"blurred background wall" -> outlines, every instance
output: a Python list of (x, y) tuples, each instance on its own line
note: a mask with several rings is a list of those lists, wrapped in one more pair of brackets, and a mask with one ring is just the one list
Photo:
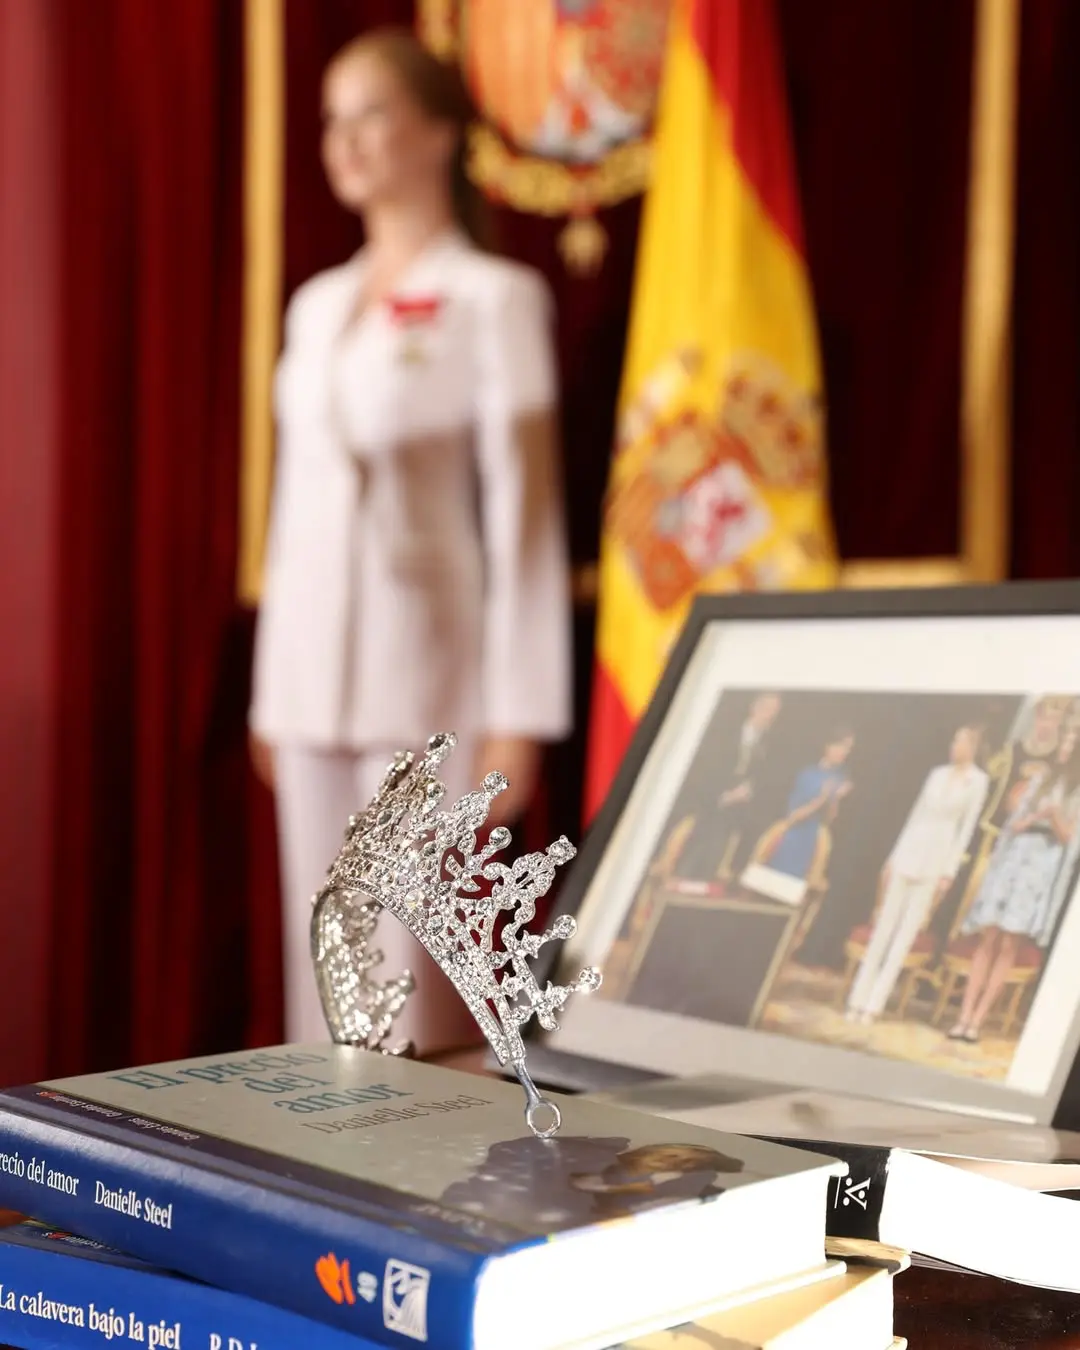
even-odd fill
[[(247, 769), (244, 726), (252, 616), (236, 599), (244, 212), (244, 7), (240, 1), (6, 0), (0, 7), (0, 634), (0, 851), (7, 897), (0, 925), (0, 1080), (275, 1041), (280, 1033), (277, 900), (270, 803)], [(963, 346), (962, 301), (968, 228), (974, 0), (780, 0), (807, 244), (826, 367), (833, 506), (845, 558), (894, 560), (956, 556), (965, 480), (959, 431)], [(1080, 7), (1071, 0), (1019, 0), (1016, 240), (1011, 360), (1010, 574), (1026, 578), (1080, 572), (1074, 522), (1080, 509), (1080, 91)], [(639, 205), (633, 200), (603, 214), (610, 250), (595, 277), (568, 273), (556, 246), (562, 222), (499, 211), (502, 248), (545, 270), (558, 298), (566, 474), (578, 587), (579, 734), (552, 756), (542, 829), (578, 834), (593, 620), (590, 593), (628, 307)], [(330, 53), (364, 26), (413, 19), (410, 0), (284, 0), (285, 126), (284, 293), (358, 244), (358, 227), (331, 202), (317, 155), (320, 73)]]
[(39, 1070), (46, 1055), (46, 1028), (49, 861), (52, 817), (49, 785), (53, 760), (56, 686), (51, 644), (56, 547), (55, 458), (57, 452), (55, 330), (57, 240), (55, 185), (56, 124), (53, 54), (44, 10), (24, 0), (0, 7), (0, 353), (0, 561), (0, 822), (0, 868), (7, 900), (0, 926), (1, 1060), (14, 1079)]

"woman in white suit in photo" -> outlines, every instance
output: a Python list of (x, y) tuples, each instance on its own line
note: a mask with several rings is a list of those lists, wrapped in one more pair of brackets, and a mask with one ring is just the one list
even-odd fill
[[(456, 72), (434, 59), (408, 30), (385, 29), (355, 40), (334, 57), (324, 77), (323, 161), (337, 200), (363, 217), (367, 244), (355, 257), (300, 286), (289, 306), (275, 392), (278, 453), (264, 592), (257, 632), (250, 727), (256, 764), (276, 792), (283, 882), (286, 1033), (293, 1042), (325, 1040), (328, 1034), (314, 983), (309, 936), (311, 900), (339, 848), (348, 816), (368, 803), (395, 749), (422, 746), (433, 731), (456, 731), (459, 747), (444, 767), (444, 780), (455, 798), (497, 767), (512, 785), (496, 802), (499, 820), (519, 816), (536, 784), (542, 744), (568, 735), (571, 722), (570, 619), (568, 572), (555, 436), (556, 384), (549, 295), (539, 273), (484, 252), (469, 235), (478, 201), (465, 175), (463, 138), (472, 110)], [(384, 916), (376, 937), (387, 977), (408, 967), (418, 982), (398, 1025), (422, 1053), (462, 1042), (472, 1023), (452, 987), (401, 924)]]
[(990, 777), (975, 762), (982, 735), (977, 727), (962, 726), (953, 735), (948, 763), (931, 769), (884, 866), (880, 878), (880, 906), (862, 959), (847, 1000), (847, 1020), (869, 1023), (883, 1012), (916, 938), (951, 885), (961, 867), (987, 797)]

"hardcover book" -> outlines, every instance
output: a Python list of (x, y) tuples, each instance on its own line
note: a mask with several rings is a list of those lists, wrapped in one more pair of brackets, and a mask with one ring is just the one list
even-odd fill
[[(28, 1350), (96, 1350), (103, 1343), (166, 1350), (297, 1350), (375, 1350), (377, 1344), (259, 1302), (170, 1274), (99, 1243), (44, 1225), (11, 1211), (0, 1211), (0, 1341)], [(666, 1350), (666, 1346), (715, 1345), (720, 1336), (728, 1348), (801, 1350), (828, 1342), (831, 1350), (857, 1350), (886, 1345), (892, 1329), (890, 1270), (848, 1266), (833, 1259), (802, 1277), (754, 1291), (748, 1300), (739, 1300), (699, 1321), (625, 1342), (621, 1350)]]
[(994, 1127), (976, 1118), (817, 1093), (793, 1092), (737, 1103), (710, 1100), (710, 1091), (724, 1097), (723, 1079), (700, 1078), (641, 1085), (610, 1097), (676, 1120), (744, 1132), (839, 1157), (848, 1164), (848, 1174), (832, 1180), (826, 1221), (830, 1239), (861, 1239), (902, 1248), (948, 1265), (1028, 1284), (1080, 1292), (1080, 1273), (1074, 1256), (1080, 1237), (1080, 1207), (1071, 1198), (1041, 1192), (1080, 1188), (1078, 1138), (1059, 1131), (1006, 1124)]
[(0, 1203), (187, 1275), (391, 1345), (423, 1342), (450, 1350), (541, 1350), (565, 1344), (604, 1346), (632, 1334), (686, 1322), (738, 1292), (821, 1265), (828, 1183), (844, 1166), (810, 1153), (575, 1098), (562, 1100), (563, 1130), (552, 1139), (535, 1138), (523, 1120), (521, 1091), (504, 1083), (338, 1045), (292, 1045), (26, 1086), (0, 1093)]
[(98, 1350), (103, 1343), (157, 1350), (291, 1350), (301, 1345), (310, 1350), (374, 1350), (376, 1344), (261, 1302), (168, 1273), (95, 1241), (33, 1221), (13, 1211), (0, 1211), (0, 1343), (28, 1350), (63, 1347), (67, 1350)]
[(856, 1268), (835, 1279), (813, 1283), (769, 1298), (746, 1302), (704, 1318), (692, 1325), (676, 1327), (633, 1340), (624, 1350), (708, 1350), (821, 1350), (822, 1346), (832, 1350), (887, 1350), (894, 1345), (892, 1276), (887, 1269)]

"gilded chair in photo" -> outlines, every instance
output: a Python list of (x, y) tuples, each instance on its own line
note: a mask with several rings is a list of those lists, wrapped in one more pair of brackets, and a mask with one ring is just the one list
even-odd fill
[[(972, 959), (980, 939), (979, 933), (964, 934), (962, 930), (965, 919), (983, 881), (996, 833), (988, 831), (945, 942), (940, 960), (933, 972), (927, 972), (926, 978), (938, 991), (931, 1019), (932, 1025), (939, 1026), (955, 1017), (971, 969)], [(1033, 942), (1025, 938), (1018, 945), (1015, 960), (988, 1020), (997, 1021), (1002, 1035), (1009, 1037), (1018, 1020), (1025, 995), (1035, 982), (1042, 968), (1045, 953)]]
[[(987, 1021), (998, 1021), (1001, 1035), (1009, 1038), (1018, 1021), (1025, 996), (1041, 973), (1045, 953), (1030, 939), (1024, 938), (1018, 945), (1014, 961)], [(970, 972), (972, 959), (980, 937), (978, 933), (958, 936), (946, 949), (943, 958), (944, 978), (933, 1016), (934, 1025), (939, 1025), (955, 999), (961, 994)]]
[(734, 875), (730, 865), (740, 839), (738, 831), (731, 831), (728, 835), (711, 877), (685, 875), (680, 869), (685, 848), (695, 828), (708, 828), (691, 815), (684, 818), (674, 827), (657, 860), (650, 869), (649, 876), (657, 879), (667, 893), (701, 899), (721, 899), (730, 893)]
[[(954, 1017), (971, 971), (973, 957), (980, 941), (980, 932), (965, 934), (961, 931), (963, 921), (977, 888), (973, 885), (965, 897), (965, 901), (953, 924), (942, 957), (939, 995), (931, 1018), (935, 1027)], [(1039, 946), (1028, 938), (1024, 938), (1018, 943), (1014, 960), (987, 1019), (989, 1023), (997, 1022), (1000, 1033), (1007, 1038), (1011, 1034), (1019, 1018), (1025, 996), (1033, 986), (1042, 969), (1045, 954)]]
[[(819, 829), (811, 862), (806, 878), (806, 893), (798, 909), (798, 918), (790, 930), (782, 950), (778, 955), (765, 1001), (773, 989), (784, 979), (787, 968), (803, 945), (817, 917), (828, 888), (827, 870), (833, 844), (832, 834), (828, 826), (822, 825)], [(786, 829), (786, 822), (781, 820), (768, 828), (759, 839), (751, 855), (750, 862), (766, 865)]]
[[(956, 941), (961, 924), (985, 870), (988, 846), (984, 845), (966, 884), (957, 914), (943, 943), (932, 931), (937, 908), (929, 913), (904, 964), (893, 997), (897, 1015), (904, 1017), (912, 1000), (927, 986), (935, 1005), (930, 1017), (931, 1025), (937, 1025), (943, 1008), (954, 991), (955, 982), (948, 988), (950, 976), (946, 962), (950, 946)], [(847, 992), (869, 940), (877, 909), (868, 923), (854, 928), (845, 946), (847, 963), (842, 997), (846, 1000)]]
[(632, 908), (626, 929), (613, 945), (606, 962), (604, 983), (605, 997), (614, 998), (625, 992), (623, 986), (634, 965), (637, 949), (648, 929), (655, 907), (662, 892), (672, 888), (674, 870), (677, 866), (680, 855), (695, 825), (695, 818), (692, 814), (684, 817), (673, 827), (649, 869), (638, 896)]
[[(897, 1015), (903, 1017), (917, 986), (919, 974), (927, 969), (935, 954), (935, 942), (929, 930), (932, 913), (927, 918), (904, 960), (898, 980), (889, 1001), (895, 1002)], [(876, 908), (869, 920), (852, 929), (844, 943), (845, 968), (842, 980), (834, 1000), (834, 1006), (841, 1007), (846, 1003), (856, 973), (865, 955), (872, 936), (878, 912)]]
[[(823, 893), (828, 889), (827, 868), (832, 849), (832, 835), (828, 825), (820, 825), (811, 862), (805, 878), (807, 893)], [(751, 853), (748, 867), (757, 864), (767, 867), (788, 826), (786, 819), (781, 819), (772, 825), (760, 836)]]
[(680, 819), (672, 829), (648, 871), (642, 899), (646, 909), (650, 907), (657, 891), (661, 888), (669, 889), (677, 883), (677, 869), (681, 856), (698, 820), (692, 813)]

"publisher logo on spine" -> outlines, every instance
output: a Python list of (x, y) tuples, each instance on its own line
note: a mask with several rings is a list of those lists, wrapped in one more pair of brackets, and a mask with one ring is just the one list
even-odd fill
[(427, 1341), (427, 1300), (430, 1277), (429, 1270), (395, 1259), (389, 1259), (386, 1265), (383, 1287), (383, 1310), (384, 1324), (387, 1329), (419, 1341)]
[(378, 1277), (368, 1271), (359, 1271), (355, 1277), (355, 1295), (353, 1289), (354, 1282), (348, 1259), (339, 1261), (334, 1253), (330, 1252), (320, 1257), (315, 1264), (315, 1273), (325, 1293), (337, 1304), (354, 1304), (357, 1295), (368, 1303), (374, 1302), (378, 1294)]
[(348, 1260), (339, 1261), (334, 1253), (330, 1252), (318, 1259), (315, 1265), (316, 1275), (325, 1293), (337, 1304), (347, 1303), (351, 1304), (355, 1302)]
[(860, 1181), (839, 1179), (837, 1185), (835, 1204), (841, 1204), (844, 1208), (853, 1203), (866, 1212), (870, 1185), (870, 1177)]

